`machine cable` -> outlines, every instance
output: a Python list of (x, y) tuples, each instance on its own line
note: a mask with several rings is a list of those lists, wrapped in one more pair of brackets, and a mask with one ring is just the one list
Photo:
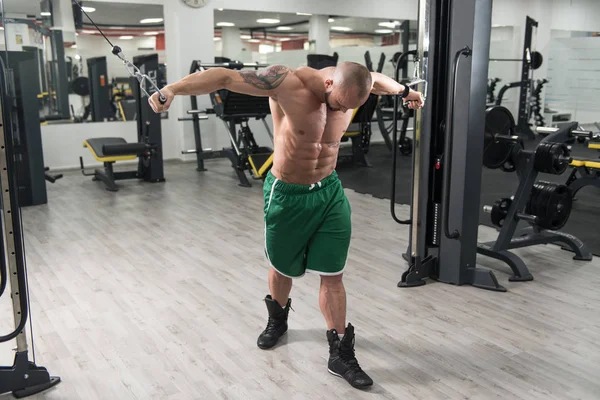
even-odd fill
[(130, 75), (136, 78), (139, 82), (141, 91), (148, 97), (151, 97), (144, 88), (143, 85), (146, 81), (160, 94), (159, 101), (161, 104), (165, 104), (167, 100), (158, 87), (148, 75), (144, 74), (133, 64), (125, 58), (120, 47), (112, 44), (102, 31), (90, 17), (81, 5), (77, 0), (71, 0), (77, 5), (108, 43), (112, 48), (112, 53), (120, 59), (121, 59)]

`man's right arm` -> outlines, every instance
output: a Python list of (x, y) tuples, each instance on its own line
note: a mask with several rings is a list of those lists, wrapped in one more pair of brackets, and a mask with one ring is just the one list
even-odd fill
[(275, 97), (281, 88), (284, 81), (291, 72), (290, 68), (280, 65), (275, 65), (259, 70), (233, 70), (225, 68), (212, 68), (191, 74), (178, 81), (164, 87), (161, 91), (168, 99), (163, 106), (158, 100), (159, 93), (152, 94), (149, 102), (155, 112), (167, 111), (174, 97), (178, 95), (197, 95), (208, 94), (220, 89), (227, 89), (234, 92), (263, 97)]

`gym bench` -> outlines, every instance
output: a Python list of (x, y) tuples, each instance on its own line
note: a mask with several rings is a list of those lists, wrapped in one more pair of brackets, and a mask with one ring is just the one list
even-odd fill
[(113, 164), (118, 161), (131, 161), (135, 160), (140, 156), (148, 158), (154, 155), (154, 151), (153, 146), (143, 143), (128, 143), (125, 139), (116, 137), (105, 137), (84, 140), (83, 148), (88, 148), (96, 160), (104, 164), (104, 169), (97, 169), (92, 173), (86, 173), (82, 157), (80, 157), (81, 171), (84, 176), (93, 176), (93, 181), (102, 181), (105, 185), (106, 190), (116, 192), (119, 190), (116, 181), (119, 180), (140, 178), (138, 170), (115, 172), (113, 169)]
[(566, 185), (570, 187), (573, 192), (573, 197), (582, 188), (586, 186), (595, 186), (600, 188), (600, 160), (578, 159), (574, 159), (570, 164), (573, 169), (566, 182)]

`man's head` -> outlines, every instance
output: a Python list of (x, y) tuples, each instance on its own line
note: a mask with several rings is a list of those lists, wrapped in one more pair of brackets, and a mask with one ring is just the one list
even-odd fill
[(354, 109), (360, 107), (367, 99), (371, 91), (372, 83), (372, 79), (370, 71), (364, 66), (353, 62), (343, 62), (336, 67), (333, 77), (325, 80), (325, 102), (329, 110), (346, 112), (349, 109)]

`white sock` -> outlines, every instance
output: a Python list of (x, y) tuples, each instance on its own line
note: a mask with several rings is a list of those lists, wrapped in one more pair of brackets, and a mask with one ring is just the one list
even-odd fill
[(342, 334), (338, 334), (338, 336), (341, 342), (342, 338), (343, 340), (344, 335)]

